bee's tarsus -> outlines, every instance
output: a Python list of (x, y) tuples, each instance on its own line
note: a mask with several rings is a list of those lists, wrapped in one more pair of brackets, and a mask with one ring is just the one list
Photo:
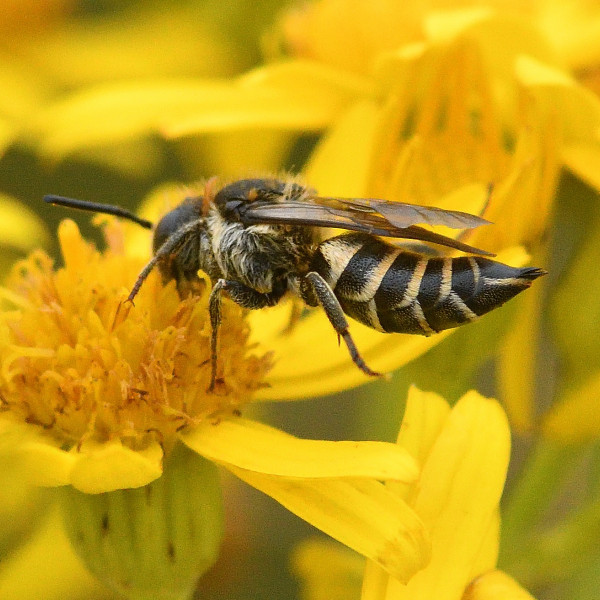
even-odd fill
[(359, 353), (357, 348), (349, 332), (347, 331), (341, 333), (341, 335), (344, 340), (349, 351), (351, 357), (356, 366), (367, 375), (373, 377), (381, 377), (385, 376), (381, 373), (371, 370), (365, 362)]

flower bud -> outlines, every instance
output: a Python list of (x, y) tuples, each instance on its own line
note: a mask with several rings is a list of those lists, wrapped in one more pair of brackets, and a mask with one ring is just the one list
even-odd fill
[(68, 534), (75, 549), (87, 566), (105, 585), (130, 599), (168, 599), (189, 598), (199, 577), (211, 567), (217, 558), (223, 532), (223, 511), (221, 491), (216, 466), (178, 443), (167, 459), (162, 477), (141, 488), (120, 490), (98, 494), (85, 494), (69, 486), (61, 490), (62, 508)]

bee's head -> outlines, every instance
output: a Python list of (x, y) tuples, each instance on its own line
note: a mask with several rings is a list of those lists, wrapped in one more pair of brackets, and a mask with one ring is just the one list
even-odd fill
[(166, 241), (183, 226), (187, 223), (199, 219), (199, 207), (202, 203), (202, 198), (191, 198), (186, 200), (161, 218), (156, 227), (153, 238), (153, 250), (154, 255)]
[(265, 179), (257, 178), (239, 180), (229, 184), (224, 187), (217, 192), (214, 198), (214, 204), (217, 208), (220, 214), (227, 219), (234, 221), (239, 221), (241, 216), (248, 205), (256, 201), (271, 201), (275, 202), (283, 196), (286, 186), (285, 182), (270, 178)]

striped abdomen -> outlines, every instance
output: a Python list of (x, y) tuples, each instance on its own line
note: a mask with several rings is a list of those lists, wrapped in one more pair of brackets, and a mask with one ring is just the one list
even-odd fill
[(311, 269), (319, 273), (332, 288), (346, 314), (364, 324), (380, 331), (428, 335), (469, 322), (497, 307), (531, 285), (532, 281), (546, 272), (536, 268), (514, 268), (479, 256), (447, 257), (429, 257), (398, 248), (378, 238), (363, 233), (349, 233), (326, 240), (318, 247), (311, 264)]

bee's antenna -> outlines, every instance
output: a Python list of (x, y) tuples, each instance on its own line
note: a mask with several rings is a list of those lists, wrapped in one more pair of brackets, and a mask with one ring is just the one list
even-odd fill
[(139, 217), (130, 211), (118, 206), (81, 200), (54, 195), (47, 195), (42, 199), (48, 203), (87, 211), (113, 215), (130, 220), (145, 228), (150, 229), (153, 227), (153, 223)]

